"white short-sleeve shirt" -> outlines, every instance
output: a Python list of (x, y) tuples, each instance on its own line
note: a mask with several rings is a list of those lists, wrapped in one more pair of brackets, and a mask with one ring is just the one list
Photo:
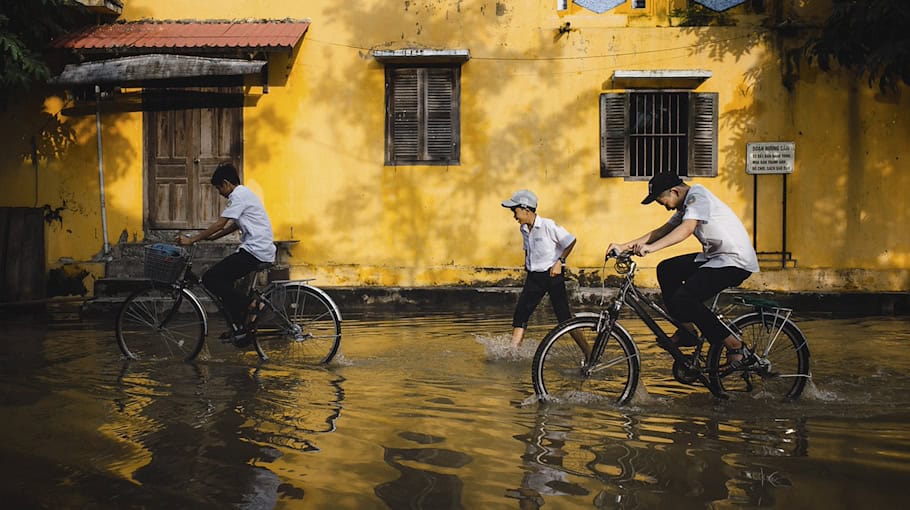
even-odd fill
[(228, 204), (220, 216), (233, 220), (241, 230), (241, 243), (239, 248), (243, 249), (262, 262), (275, 262), (276, 250), (272, 228), (269, 218), (260, 199), (248, 188), (242, 185), (237, 185), (228, 197)]
[(741, 221), (729, 207), (703, 186), (697, 184), (691, 186), (685, 198), (685, 203), (671, 218), (670, 223), (675, 226), (681, 224), (683, 220), (694, 219), (698, 221), (694, 234), (703, 246), (703, 252), (697, 256), (696, 260), (705, 262), (704, 267), (737, 267), (754, 273), (759, 272), (757, 257), (749, 236)]
[(523, 247), (526, 255), (525, 260), (525, 266), (528, 271), (538, 272), (547, 271), (554, 265), (564, 251), (576, 238), (564, 228), (556, 224), (553, 220), (542, 217), (538, 215), (530, 228), (526, 225), (521, 225), (520, 229), (523, 237)]

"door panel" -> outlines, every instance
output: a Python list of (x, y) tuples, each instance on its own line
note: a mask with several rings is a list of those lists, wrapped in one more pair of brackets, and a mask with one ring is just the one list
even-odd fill
[[(210, 184), (211, 175), (219, 163), (227, 161), (233, 162), (242, 175), (242, 107), (225, 107), (213, 106), (191, 109), (154, 109), (145, 113), (146, 132), (147, 192), (147, 225), (149, 229), (204, 229), (217, 219), (226, 202)], [(223, 103), (224, 89), (220, 89), (220, 101)], [(239, 89), (228, 89), (233, 93), (240, 95)]]

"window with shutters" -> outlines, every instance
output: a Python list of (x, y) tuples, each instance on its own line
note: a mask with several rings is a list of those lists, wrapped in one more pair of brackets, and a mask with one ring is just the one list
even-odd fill
[(606, 93), (601, 95), (600, 109), (601, 125), (601, 177), (623, 177), (631, 179), (646, 179), (660, 172), (674, 172), (681, 176), (717, 176), (717, 93), (697, 93), (686, 91), (631, 91), (619, 93)]
[(391, 65), (386, 67), (386, 140), (385, 165), (445, 165), (460, 164), (460, 65), (440, 65), (402, 66)]

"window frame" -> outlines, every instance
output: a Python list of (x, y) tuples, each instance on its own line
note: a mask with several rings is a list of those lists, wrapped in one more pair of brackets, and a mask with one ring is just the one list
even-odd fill
[(716, 177), (718, 173), (717, 163), (718, 115), (718, 92), (694, 92), (690, 90), (670, 89), (629, 89), (621, 92), (608, 92), (600, 94), (600, 177), (621, 177), (627, 180), (647, 180), (653, 173), (653, 168), (641, 175), (632, 176), (630, 165), (630, 111), (632, 96), (636, 94), (688, 94), (688, 125), (686, 133), (688, 140), (686, 173), (682, 177)]
[[(461, 87), (461, 62), (407, 62), (403, 63), (390, 63), (385, 66), (385, 166), (444, 166), (461, 165), (460, 157), (461, 141), (460, 137)], [(450, 125), (448, 134), (451, 138), (451, 150), (445, 156), (433, 155), (431, 130), (441, 128), (430, 124), (433, 116), (431, 103), (440, 101), (438, 96), (435, 101), (429, 101), (434, 94), (438, 94), (441, 89), (431, 90), (433, 70), (442, 69), (451, 74), (447, 81), (451, 88), (448, 112)], [(416, 105), (416, 140), (404, 140), (396, 128), (397, 101), (396, 94), (398, 88), (403, 87), (400, 72), (412, 70), (416, 73), (415, 97), (411, 98)], [(396, 156), (396, 148), (405, 143), (417, 143), (417, 156), (413, 159)], [(437, 110), (437, 115), (443, 110)]]

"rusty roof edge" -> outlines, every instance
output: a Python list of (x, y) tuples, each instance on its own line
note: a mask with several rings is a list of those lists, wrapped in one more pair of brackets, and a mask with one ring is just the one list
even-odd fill
[[(93, 45), (87, 46), (76, 46), (75, 42), (88, 37), (105, 37), (104, 28), (111, 27), (169, 25), (215, 25), (238, 26), (291, 25), (301, 25), (302, 27), (299, 37), (293, 44), (279, 42), (266, 44), (243, 45), (238, 47), (249, 48), (293, 48), (308, 31), (311, 21), (302, 19), (286, 18), (282, 19), (266, 19), (252, 20), (248, 19), (226, 20), (145, 20), (131, 21), (119, 20), (113, 23), (89, 26), (63, 35), (59, 37), (50, 44), (51, 48), (77, 50), (82, 51), (89, 50), (106, 49), (102, 46)], [(126, 48), (132, 46), (132, 42), (122, 44), (112, 44), (107, 48)], [(111, 34), (121, 38), (123, 34)]]
[[(305, 23), (309, 24), (312, 23), (311, 18), (280, 18), (282, 19), (258, 18), (228, 19), (163, 19), (144, 18), (135, 20), (129, 20), (119, 19), (107, 25), (142, 24), (258, 24)], [(98, 25), (92, 28), (102, 27), (106, 25)]]

